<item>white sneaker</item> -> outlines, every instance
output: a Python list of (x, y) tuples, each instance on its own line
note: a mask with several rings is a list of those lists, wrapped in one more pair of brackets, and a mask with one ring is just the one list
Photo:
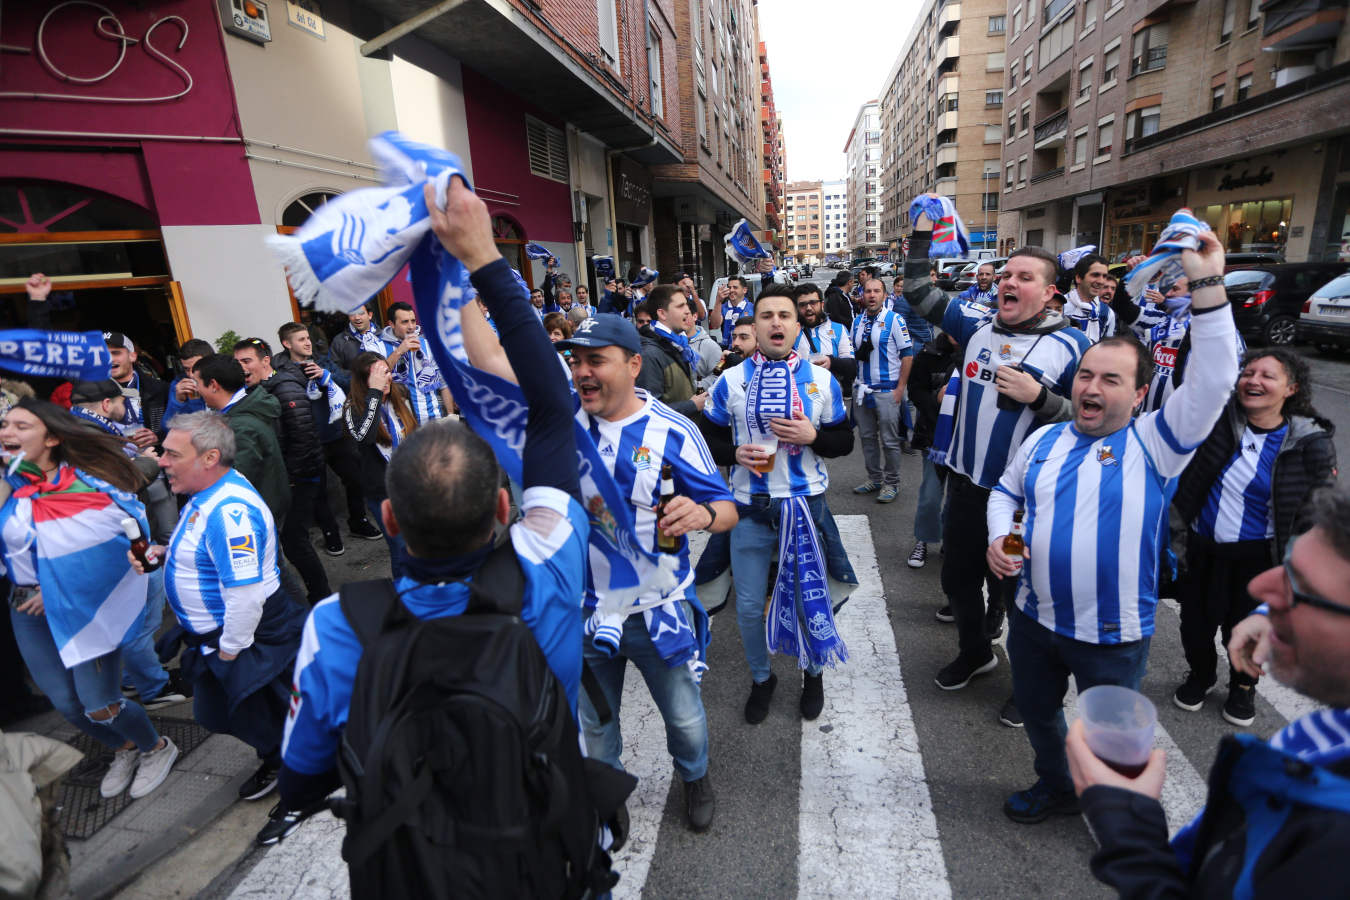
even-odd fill
[(139, 762), (129, 795), (134, 799), (145, 796), (162, 784), (179, 755), (179, 751), (173, 741), (165, 736), (165, 746), (159, 749), (139, 754)]
[(117, 750), (112, 762), (100, 785), (100, 793), (103, 798), (112, 798), (121, 794), (132, 782), (136, 771), (139, 754), (136, 748)]

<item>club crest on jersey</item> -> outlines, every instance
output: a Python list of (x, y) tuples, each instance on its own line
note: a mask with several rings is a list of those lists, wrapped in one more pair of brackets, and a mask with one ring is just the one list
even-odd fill
[(1012, 355), (1012, 344), (1006, 343), (1001, 345), (999, 352), (1000, 358), (1004, 360), (1010, 359)]
[(637, 471), (645, 471), (651, 468), (651, 453), (650, 448), (643, 446), (638, 446), (633, 452), (632, 457), (632, 461)]
[(1117, 465), (1118, 461), (1112, 450), (1109, 447), (1103, 446), (1097, 450), (1097, 460), (1102, 466)]

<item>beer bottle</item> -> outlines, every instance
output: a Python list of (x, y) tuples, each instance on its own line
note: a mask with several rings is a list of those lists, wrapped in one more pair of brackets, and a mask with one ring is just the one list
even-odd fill
[(141, 564), (144, 571), (149, 572), (158, 569), (163, 560), (153, 561), (148, 557), (149, 541), (142, 535), (139, 525), (136, 520), (130, 517), (121, 519), (120, 525), (125, 535), (131, 543), (130, 549), (133, 555)]
[(1023, 537), (1024, 525), (1023, 527), (1024, 510), (1019, 509), (1014, 512), (1011, 532), (1004, 537), (1002, 547), (1003, 552), (1016, 560), (1017, 567), (1021, 569), (1025, 546)]
[(656, 515), (658, 523), (656, 544), (659, 551), (669, 553), (679, 552), (680, 542), (678, 537), (669, 535), (659, 527), (659, 521), (666, 516), (667, 505), (674, 499), (675, 491), (673, 476), (673, 469), (671, 463), (662, 463), (660, 478), (660, 496), (656, 511)]
[(715, 366), (711, 373), (715, 375), (720, 375), (728, 368), (739, 364), (744, 361), (745, 356), (738, 351), (732, 350)]

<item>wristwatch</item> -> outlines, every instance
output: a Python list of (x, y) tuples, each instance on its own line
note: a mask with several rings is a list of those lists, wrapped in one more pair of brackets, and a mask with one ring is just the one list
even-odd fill
[(716, 510), (709, 501), (704, 501), (699, 504), (708, 511), (711, 517), (709, 523), (704, 528), (705, 531), (710, 530), (716, 520), (717, 516)]

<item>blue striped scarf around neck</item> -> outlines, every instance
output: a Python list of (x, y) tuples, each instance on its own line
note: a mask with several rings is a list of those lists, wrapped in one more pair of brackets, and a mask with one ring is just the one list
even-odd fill
[(686, 335), (682, 333), (675, 332), (665, 325), (654, 321), (651, 326), (652, 331), (656, 337), (674, 345), (680, 352), (685, 362), (689, 365), (691, 372), (697, 369), (700, 359), (699, 355), (692, 348)]

